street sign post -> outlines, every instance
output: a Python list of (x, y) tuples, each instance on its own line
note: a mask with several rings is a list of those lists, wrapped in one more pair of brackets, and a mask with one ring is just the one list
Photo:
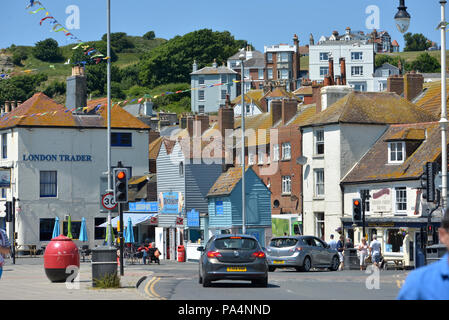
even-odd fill
[(101, 203), (104, 208), (108, 210), (112, 210), (116, 208), (117, 207), (117, 203), (115, 201), (114, 196), (112, 192), (110, 192), (105, 194), (104, 194), (102, 198)]

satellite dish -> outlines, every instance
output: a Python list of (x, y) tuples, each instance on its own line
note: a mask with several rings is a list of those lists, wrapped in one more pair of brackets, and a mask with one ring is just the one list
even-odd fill
[(296, 163), (301, 165), (305, 165), (307, 162), (307, 157), (301, 156), (298, 159), (297, 157)]

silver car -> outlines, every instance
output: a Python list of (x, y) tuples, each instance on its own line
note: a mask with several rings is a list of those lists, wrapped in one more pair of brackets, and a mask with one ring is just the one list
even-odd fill
[(207, 243), (205, 248), (199, 246), (198, 250), (202, 252), (199, 262), (199, 283), (202, 283), (204, 287), (210, 286), (211, 281), (228, 279), (231, 280), (249, 280), (254, 284), (267, 287), (268, 283), (268, 265), (266, 256), (255, 237), (247, 235), (231, 235), (227, 234), (213, 236)]
[(286, 236), (273, 238), (267, 248), (267, 256), (270, 272), (274, 271), (277, 268), (296, 268), (297, 271), (308, 271), (312, 268), (328, 268), (333, 271), (337, 271), (340, 263), (338, 252), (335, 250), (330, 248), (328, 244), (316, 237), (312, 236)]

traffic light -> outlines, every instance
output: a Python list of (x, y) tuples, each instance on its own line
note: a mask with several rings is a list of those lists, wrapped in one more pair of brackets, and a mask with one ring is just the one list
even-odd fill
[(5, 210), (6, 214), (5, 218), (6, 222), (12, 222), (13, 220), (13, 212), (12, 203), (11, 201), (7, 201), (5, 204)]
[(114, 196), (115, 202), (120, 203), (127, 203), (128, 201), (128, 169), (124, 168), (116, 168), (113, 170), (114, 178)]
[(438, 164), (435, 162), (427, 162), (425, 166), (423, 168), (423, 173), (421, 177), (422, 197), (428, 202), (433, 202), (436, 200), (435, 177), (437, 173), (438, 169)]
[(433, 238), (434, 229), (432, 225), (430, 224), (428, 224), (427, 227), (427, 233), (428, 237), (432, 236)]
[(353, 199), (352, 204), (352, 209), (353, 222), (362, 220), (361, 199)]

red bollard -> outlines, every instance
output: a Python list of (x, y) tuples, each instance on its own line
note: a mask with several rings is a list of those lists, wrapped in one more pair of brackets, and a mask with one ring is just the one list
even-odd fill
[(44, 266), (46, 274), (50, 281), (55, 282), (65, 282), (68, 277), (72, 274), (72, 272), (66, 273), (67, 267), (72, 266), (80, 267), (80, 261), (79, 250), (73, 241), (69, 238), (63, 235), (57, 237), (52, 239), (46, 248), (44, 254)]

